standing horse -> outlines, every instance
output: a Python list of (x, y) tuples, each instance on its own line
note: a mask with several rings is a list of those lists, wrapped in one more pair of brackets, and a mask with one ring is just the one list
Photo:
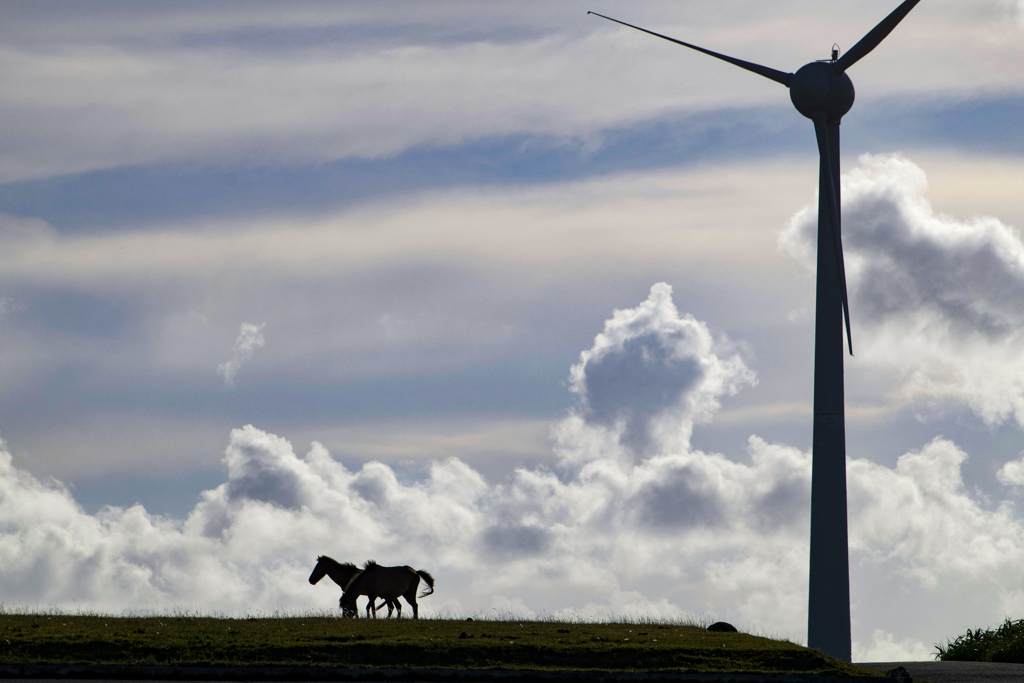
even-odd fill
[[(355, 565), (349, 562), (341, 563), (327, 556), (319, 556), (313, 571), (309, 578), (309, 583), (315, 585), (327, 574), (344, 592), (345, 588), (360, 571)], [(372, 600), (367, 609), (368, 617), (371, 606), (375, 615), (377, 610), (384, 605), (374, 606)], [(389, 618), (393, 607), (396, 603), (388, 599), (386, 603), (389, 609)]]
[(416, 593), (421, 577), (428, 586), (419, 596), (421, 598), (434, 593), (434, 578), (425, 570), (416, 570), (409, 566), (395, 567), (381, 567), (371, 560), (365, 564), (365, 569), (354, 576), (344, 590), (340, 603), (344, 616), (353, 617), (359, 613), (355, 602), (360, 595), (367, 595), (370, 599), (370, 604), (367, 608), (367, 615), (377, 598), (383, 598), (388, 602), (390, 615), (391, 600), (397, 606), (399, 619), (401, 616), (401, 606), (397, 599), (401, 595), (413, 608), (414, 619), (419, 617)]

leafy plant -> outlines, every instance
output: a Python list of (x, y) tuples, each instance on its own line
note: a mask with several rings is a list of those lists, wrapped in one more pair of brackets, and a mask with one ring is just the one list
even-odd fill
[(936, 644), (937, 653), (936, 658), (942, 661), (979, 661), (1024, 663), (1024, 619), (1014, 620), (1007, 618), (1004, 623), (995, 629), (968, 629), (965, 634), (959, 636), (945, 645)]

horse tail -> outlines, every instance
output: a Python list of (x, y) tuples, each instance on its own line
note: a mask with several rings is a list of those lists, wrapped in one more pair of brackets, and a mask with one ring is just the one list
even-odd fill
[(418, 597), (422, 598), (431, 594), (434, 592), (434, 578), (429, 573), (424, 570), (416, 570), (416, 574), (422, 578), (429, 588), (429, 590), (424, 590)]

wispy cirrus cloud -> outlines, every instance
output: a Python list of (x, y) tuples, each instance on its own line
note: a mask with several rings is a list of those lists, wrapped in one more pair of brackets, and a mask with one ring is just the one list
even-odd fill
[[(380, 158), (423, 145), (451, 145), (491, 136), (548, 135), (596, 144), (605, 130), (676, 112), (786, 103), (772, 84), (641, 34), (585, 15), (587, 4), (575, 3), (518, 14), (487, 5), (452, 16), (449, 9), (425, 16), (413, 7), (399, 14), (410, 17), (404, 24), (366, 9), (308, 8), (299, 14), (266, 4), (238, 14), (222, 9), (155, 10), (150, 18), (112, 16), (101, 28), (94, 17), (23, 16), (7, 48), (0, 52), (7, 94), (0, 108), (0, 133), (12, 141), (0, 163), (0, 182), (125, 166), (229, 159), (247, 164), (313, 164), (346, 157)], [(874, 96), (896, 92), (941, 93), (971, 89), (1020, 92), (1021, 35), (1000, 24), (987, 4), (984, 12), (965, 12), (953, 6), (917, 10), (899, 29), (900, 38), (884, 47), (902, 68), (894, 71), (883, 58), (858, 64), (858, 86)], [(795, 41), (786, 36), (817, 35), (827, 26), (833, 38), (850, 46), (887, 12), (887, 3), (839, 10), (772, 6), (772, 11), (636, 8), (626, 19), (788, 70), (825, 55), (814, 41)], [(679, 68), (688, 69), (686, 87), (679, 87)], [(243, 39), (247, 31), (258, 32), (259, 39)], [(36, 37), (22, 45), (16, 34)], [(467, 28), (452, 33), (452, 22)]]

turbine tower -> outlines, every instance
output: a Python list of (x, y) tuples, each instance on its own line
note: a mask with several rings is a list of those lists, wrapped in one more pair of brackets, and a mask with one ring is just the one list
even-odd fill
[(811, 520), (808, 619), (808, 646), (847, 662), (851, 661), (851, 646), (844, 405), (844, 369), (843, 334), (844, 320), (849, 351), (853, 356), (840, 220), (840, 121), (854, 104), (854, 87), (846, 71), (880, 44), (920, 0), (906, 0), (841, 57), (834, 48), (831, 59), (809, 63), (791, 74), (721, 54), (596, 13), (592, 14), (712, 56), (789, 87), (791, 101), (800, 113), (813, 121), (819, 154), (819, 192), (814, 371)]

